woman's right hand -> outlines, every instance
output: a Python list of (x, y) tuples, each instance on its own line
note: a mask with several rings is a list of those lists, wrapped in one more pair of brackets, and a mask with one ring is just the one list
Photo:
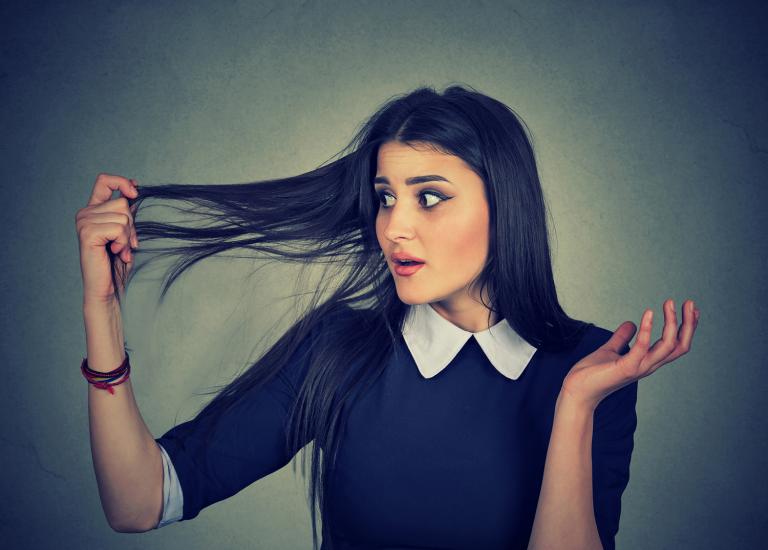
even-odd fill
[[(109, 243), (110, 249), (124, 265), (126, 278), (133, 260), (132, 248), (138, 248), (138, 239), (134, 228), (133, 211), (129, 206), (127, 197), (134, 199), (138, 196), (138, 191), (130, 179), (120, 176), (101, 173), (97, 176), (88, 205), (76, 212), (76, 229), (79, 240), (81, 270), (83, 281), (84, 303), (112, 303), (115, 299), (115, 290), (112, 282), (111, 263), (106, 247)], [(110, 198), (116, 189), (121, 195), (114, 199)]]

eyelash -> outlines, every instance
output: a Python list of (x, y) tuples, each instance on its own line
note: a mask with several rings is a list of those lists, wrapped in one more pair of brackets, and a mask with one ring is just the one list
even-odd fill
[[(425, 210), (429, 210), (433, 208), (443, 202), (450, 199), (452, 197), (447, 197), (442, 194), (435, 191), (426, 190), (419, 193), (419, 197), (426, 195), (431, 195), (436, 197), (440, 199), (439, 202), (431, 206), (427, 206), (423, 207)], [(382, 191), (377, 193), (378, 198), (379, 206), (384, 209), (390, 209), (392, 206), (387, 206), (381, 201), (384, 195), (392, 195), (386, 191)]]

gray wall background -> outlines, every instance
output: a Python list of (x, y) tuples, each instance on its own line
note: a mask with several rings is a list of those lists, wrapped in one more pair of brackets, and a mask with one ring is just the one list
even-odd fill
[[(309, 548), (311, 534), (302, 481), (287, 467), (201, 513), (197, 519), (144, 534), (119, 534), (109, 529), (100, 506), (89, 447), (86, 384), (77, 367), (85, 352), (75, 212), (86, 204), (96, 175), (102, 171), (134, 177), (140, 182), (233, 183), (296, 174), (317, 166), (344, 146), (359, 123), (387, 98), (422, 84), (467, 83), (513, 107), (530, 126), (553, 221), (556, 282), (568, 313), (613, 330), (626, 319), (638, 323), (644, 307), (656, 310), (654, 340), (661, 335), (661, 302), (693, 298), (703, 313), (691, 353), (640, 381), (635, 452), (617, 541), (620, 548), (755, 548), (767, 533), (765, 375), (766, 176), (768, 167), (767, 10), (745, 2), (321, 2), (265, 2), (135, 2), (3, 3), (0, 82), (2, 129), (2, 332), (0, 538), (11, 548)], [(252, 265), (211, 261), (188, 272), (158, 309), (159, 277), (139, 279), (130, 291), (123, 315), (134, 368), (131, 379), (144, 419), (157, 436), (189, 416), (208, 399), (193, 394), (229, 380), (246, 359), (250, 348), (278, 319), (289, 268), (271, 267), (247, 283), (242, 276)]]

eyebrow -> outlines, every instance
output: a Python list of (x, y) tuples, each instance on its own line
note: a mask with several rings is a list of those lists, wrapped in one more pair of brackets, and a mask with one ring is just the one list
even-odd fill
[[(442, 176), (438, 175), (423, 175), (421, 176), (416, 176), (408, 178), (405, 181), (406, 185), (412, 185), (435, 181), (443, 181), (453, 185), (453, 183), (449, 180)], [(373, 183), (375, 184), (380, 183), (389, 185), (389, 181), (387, 177), (383, 176), (375, 176)]]

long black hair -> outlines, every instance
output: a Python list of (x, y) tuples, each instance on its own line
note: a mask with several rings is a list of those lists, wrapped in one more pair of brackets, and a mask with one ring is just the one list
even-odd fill
[[(406, 317), (407, 305), (400, 300), (376, 236), (375, 222), (380, 200), (373, 188), (379, 146), (388, 141), (429, 147), (462, 158), (484, 182), (490, 215), (488, 263), (473, 284), (488, 292), (488, 307), (508, 322), (519, 335), (536, 348), (555, 351), (573, 346), (588, 323), (570, 318), (560, 307), (553, 278), (546, 208), (529, 131), (519, 116), (504, 104), (468, 86), (449, 85), (442, 93), (427, 85), (388, 100), (358, 129), (350, 143), (339, 153), (312, 171), (291, 177), (238, 184), (164, 184), (139, 187), (139, 196), (131, 201), (137, 233), (143, 244), (156, 239), (178, 239), (189, 244), (153, 251), (180, 255), (180, 260), (166, 274), (159, 301), (180, 274), (199, 260), (237, 248), (253, 250), (258, 256), (307, 265), (324, 264), (325, 272), (307, 307), (290, 328), (264, 355), (227, 385), (198, 413), (216, 418), (252, 389), (266, 383), (282, 369), (298, 349), (311, 350), (304, 359), (309, 364), (290, 417), (286, 449), (291, 457), (313, 440), (311, 476), (308, 493), (314, 545), (317, 549), (316, 502), (325, 520), (324, 484), (342, 440), (344, 417), (358, 391), (372, 384), (385, 367)], [(201, 228), (141, 220), (139, 205), (149, 198), (183, 202), (182, 211), (199, 213), (212, 223)], [(113, 281), (127, 283), (146, 265), (138, 263), (125, 282), (113, 259)], [(305, 452), (302, 456), (302, 473), (305, 477)], [(350, 372), (351, 363), (363, 366)]]

